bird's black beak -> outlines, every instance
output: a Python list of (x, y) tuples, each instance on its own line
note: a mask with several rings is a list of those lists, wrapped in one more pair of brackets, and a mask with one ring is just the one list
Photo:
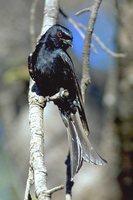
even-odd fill
[(73, 47), (72, 40), (70, 39), (62, 39), (64, 44), (69, 46)]
[(73, 47), (72, 40), (66, 40), (66, 43), (71, 47)]

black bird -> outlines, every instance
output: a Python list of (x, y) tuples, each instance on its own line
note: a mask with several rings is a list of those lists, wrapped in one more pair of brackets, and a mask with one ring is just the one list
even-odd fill
[(65, 125), (67, 129), (70, 152), (71, 169), (71, 173), (72, 179), (80, 168), (83, 160), (97, 165), (102, 165), (106, 162), (94, 149), (89, 140), (89, 130), (84, 110), (80, 87), (76, 76), (71, 58), (66, 51), (72, 44), (73, 37), (71, 32), (66, 28), (57, 24), (48, 29), (48, 30), (40, 39), (33, 54), (29, 56), (28, 60), (28, 64), (29, 72), (31, 77), (35, 82), (40, 92), (44, 97), (53, 95), (60, 91), (61, 88), (67, 89), (69, 93), (69, 96), (65, 98), (59, 99), (54, 102), (58, 107), (62, 118)]

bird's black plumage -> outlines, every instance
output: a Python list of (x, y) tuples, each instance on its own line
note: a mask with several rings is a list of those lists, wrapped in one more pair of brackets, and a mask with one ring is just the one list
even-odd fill
[(57, 93), (62, 88), (67, 89), (69, 93), (68, 98), (60, 99), (54, 102), (58, 107), (65, 125), (67, 127), (69, 146), (70, 150), (71, 164), (71, 173), (72, 177), (77, 173), (81, 166), (83, 160), (94, 164), (103, 165), (106, 161), (99, 156), (94, 149), (91, 144), (89, 140), (89, 130), (84, 110), (83, 105), (81, 93), (79, 85), (74, 69), (72, 61), (70, 57), (66, 51), (72, 44), (73, 37), (71, 32), (66, 28), (57, 24), (48, 29), (48, 30), (41, 38), (38, 43), (35, 50), (32, 55), (29, 56), (28, 60), (28, 64), (29, 72), (31, 77), (35, 82), (41, 93), (44, 97), (53, 95)]

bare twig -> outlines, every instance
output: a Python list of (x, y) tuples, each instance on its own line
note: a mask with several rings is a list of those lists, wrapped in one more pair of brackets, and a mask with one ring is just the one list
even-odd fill
[[(80, 23), (78, 23), (73, 19), (69, 17), (68, 16), (68, 20), (74, 27), (83, 39), (85, 39), (85, 35), (81, 29), (80, 28), (78, 24)], [(91, 43), (91, 47), (94, 52), (97, 53), (97, 51), (94, 45), (92, 44)]]
[[(77, 22), (72, 18), (66, 15), (62, 9), (60, 9), (60, 13), (70, 22), (70, 24), (74, 25), (73, 26), (77, 31), (83, 40), (84, 38), (85, 40), (85, 35), (81, 29), (80, 30), (80, 25), (78, 24), (81, 24)], [(94, 45), (92, 44), (91, 43), (91, 47), (94, 52), (97, 53), (97, 51)]]
[(93, 35), (92, 35), (95, 40), (104, 51), (111, 56), (117, 58), (123, 58), (127, 55), (126, 54), (122, 53), (117, 53), (112, 51), (107, 47), (105, 45), (102, 41), (97, 35), (93, 33)]
[(48, 190), (47, 193), (51, 195), (57, 191), (64, 189), (64, 185), (60, 185), (58, 186), (57, 186), (53, 188)]
[(94, 28), (94, 26), (96, 19), (98, 11), (99, 8), (102, 1), (103, 0), (95, 0), (94, 2), (94, 6), (93, 4), (92, 9), (89, 22), (88, 24), (87, 33), (85, 39), (85, 44), (83, 52), (83, 69), (82, 73), (81, 88), (83, 99), (84, 102), (85, 100), (85, 93), (88, 83), (91, 82), (90, 74), (89, 70), (90, 60), (90, 55), (91, 39)]
[[(92, 36), (94, 39), (103, 50), (108, 54), (113, 57), (117, 58), (121, 58), (126, 56), (126, 54), (124, 53), (117, 53), (113, 51), (110, 50), (95, 33), (93, 33)], [(83, 30), (87, 31), (87, 27), (85, 26), (81, 23), (74, 22), (77, 23), (77, 26), (82, 28)]]
[[(99, 37), (100, 36), (98, 36), (94, 33), (93, 32), (92, 36), (94, 39), (103, 50), (109, 55), (116, 58), (124, 57), (127, 55), (124, 53), (117, 53), (109, 49)], [(83, 31), (80, 29), (84, 29), (82, 30), (87, 31), (87, 27), (83, 24), (74, 20), (74, 19), (68, 16), (60, 9), (60, 13), (66, 18), (68, 19), (68, 20), (73, 26), (77, 31), (83, 40), (84, 38), (85, 40), (85, 35)], [(98, 52), (94, 45), (91, 42), (91, 47), (93, 51), (97, 54)]]
[[(66, 18), (68, 19), (68, 20), (74, 27), (83, 39), (85, 39), (86, 42), (84, 43), (86, 44), (84, 48), (83, 66), (83, 70), (82, 75), (81, 85), (83, 100), (85, 100), (84, 95), (85, 97), (85, 91), (87, 86), (90, 81), (89, 65), (90, 53), (90, 47), (96, 53), (98, 53), (94, 45), (92, 44), (91, 43), (91, 38), (93, 37), (95, 40), (104, 51), (108, 54), (113, 57), (119, 58), (120, 57), (125, 57), (126, 55), (122, 53), (116, 53), (112, 51), (107, 47), (106, 46), (102, 41), (97, 35), (93, 33), (93, 27), (95, 22), (98, 9), (100, 5), (101, 1), (95, 1), (95, 6), (91, 7), (92, 15), (91, 13), (90, 21), (88, 25), (88, 28), (86, 27), (81, 23), (75, 21), (75, 20), (68, 16), (60, 9), (60, 13)], [(87, 34), (85, 38), (85, 35), (81, 29), (81, 28), (85, 31), (87, 31)], [(85, 11), (89, 10), (90, 12), (90, 7), (88, 10), (86, 7)], [(80, 11), (77, 13), (80, 14)]]
[(75, 20), (69, 17), (68, 20), (74, 27), (83, 39), (85, 38), (85, 34), (83, 32), (79, 27), (77, 23), (76, 24)]
[(34, 182), (33, 179), (33, 171), (31, 167), (29, 167), (29, 172), (27, 181), (26, 186), (25, 195), (24, 200), (29, 200), (30, 191), (31, 187), (31, 184), (32, 186)]
[(89, 8), (85, 8), (75, 13), (77, 14), (74, 15), (78, 15), (77, 16), (82, 14), (86, 12), (91, 12), (92, 11), (92, 7), (87, 7)]

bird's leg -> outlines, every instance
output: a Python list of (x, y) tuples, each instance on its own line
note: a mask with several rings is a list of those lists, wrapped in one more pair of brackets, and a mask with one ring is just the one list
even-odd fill
[(52, 101), (50, 99), (50, 96), (46, 96), (45, 99), (46, 102)]
[(63, 99), (68, 97), (69, 95), (69, 93), (67, 89), (61, 88), (60, 88), (59, 92), (55, 94), (52, 96), (46, 96), (45, 99), (46, 102), (53, 101), (55, 102), (56, 101), (60, 99)]
[(67, 89), (61, 88), (60, 87), (59, 94), (60, 98), (64, 99), (65, 98), (69, 96), (69, 93)]

